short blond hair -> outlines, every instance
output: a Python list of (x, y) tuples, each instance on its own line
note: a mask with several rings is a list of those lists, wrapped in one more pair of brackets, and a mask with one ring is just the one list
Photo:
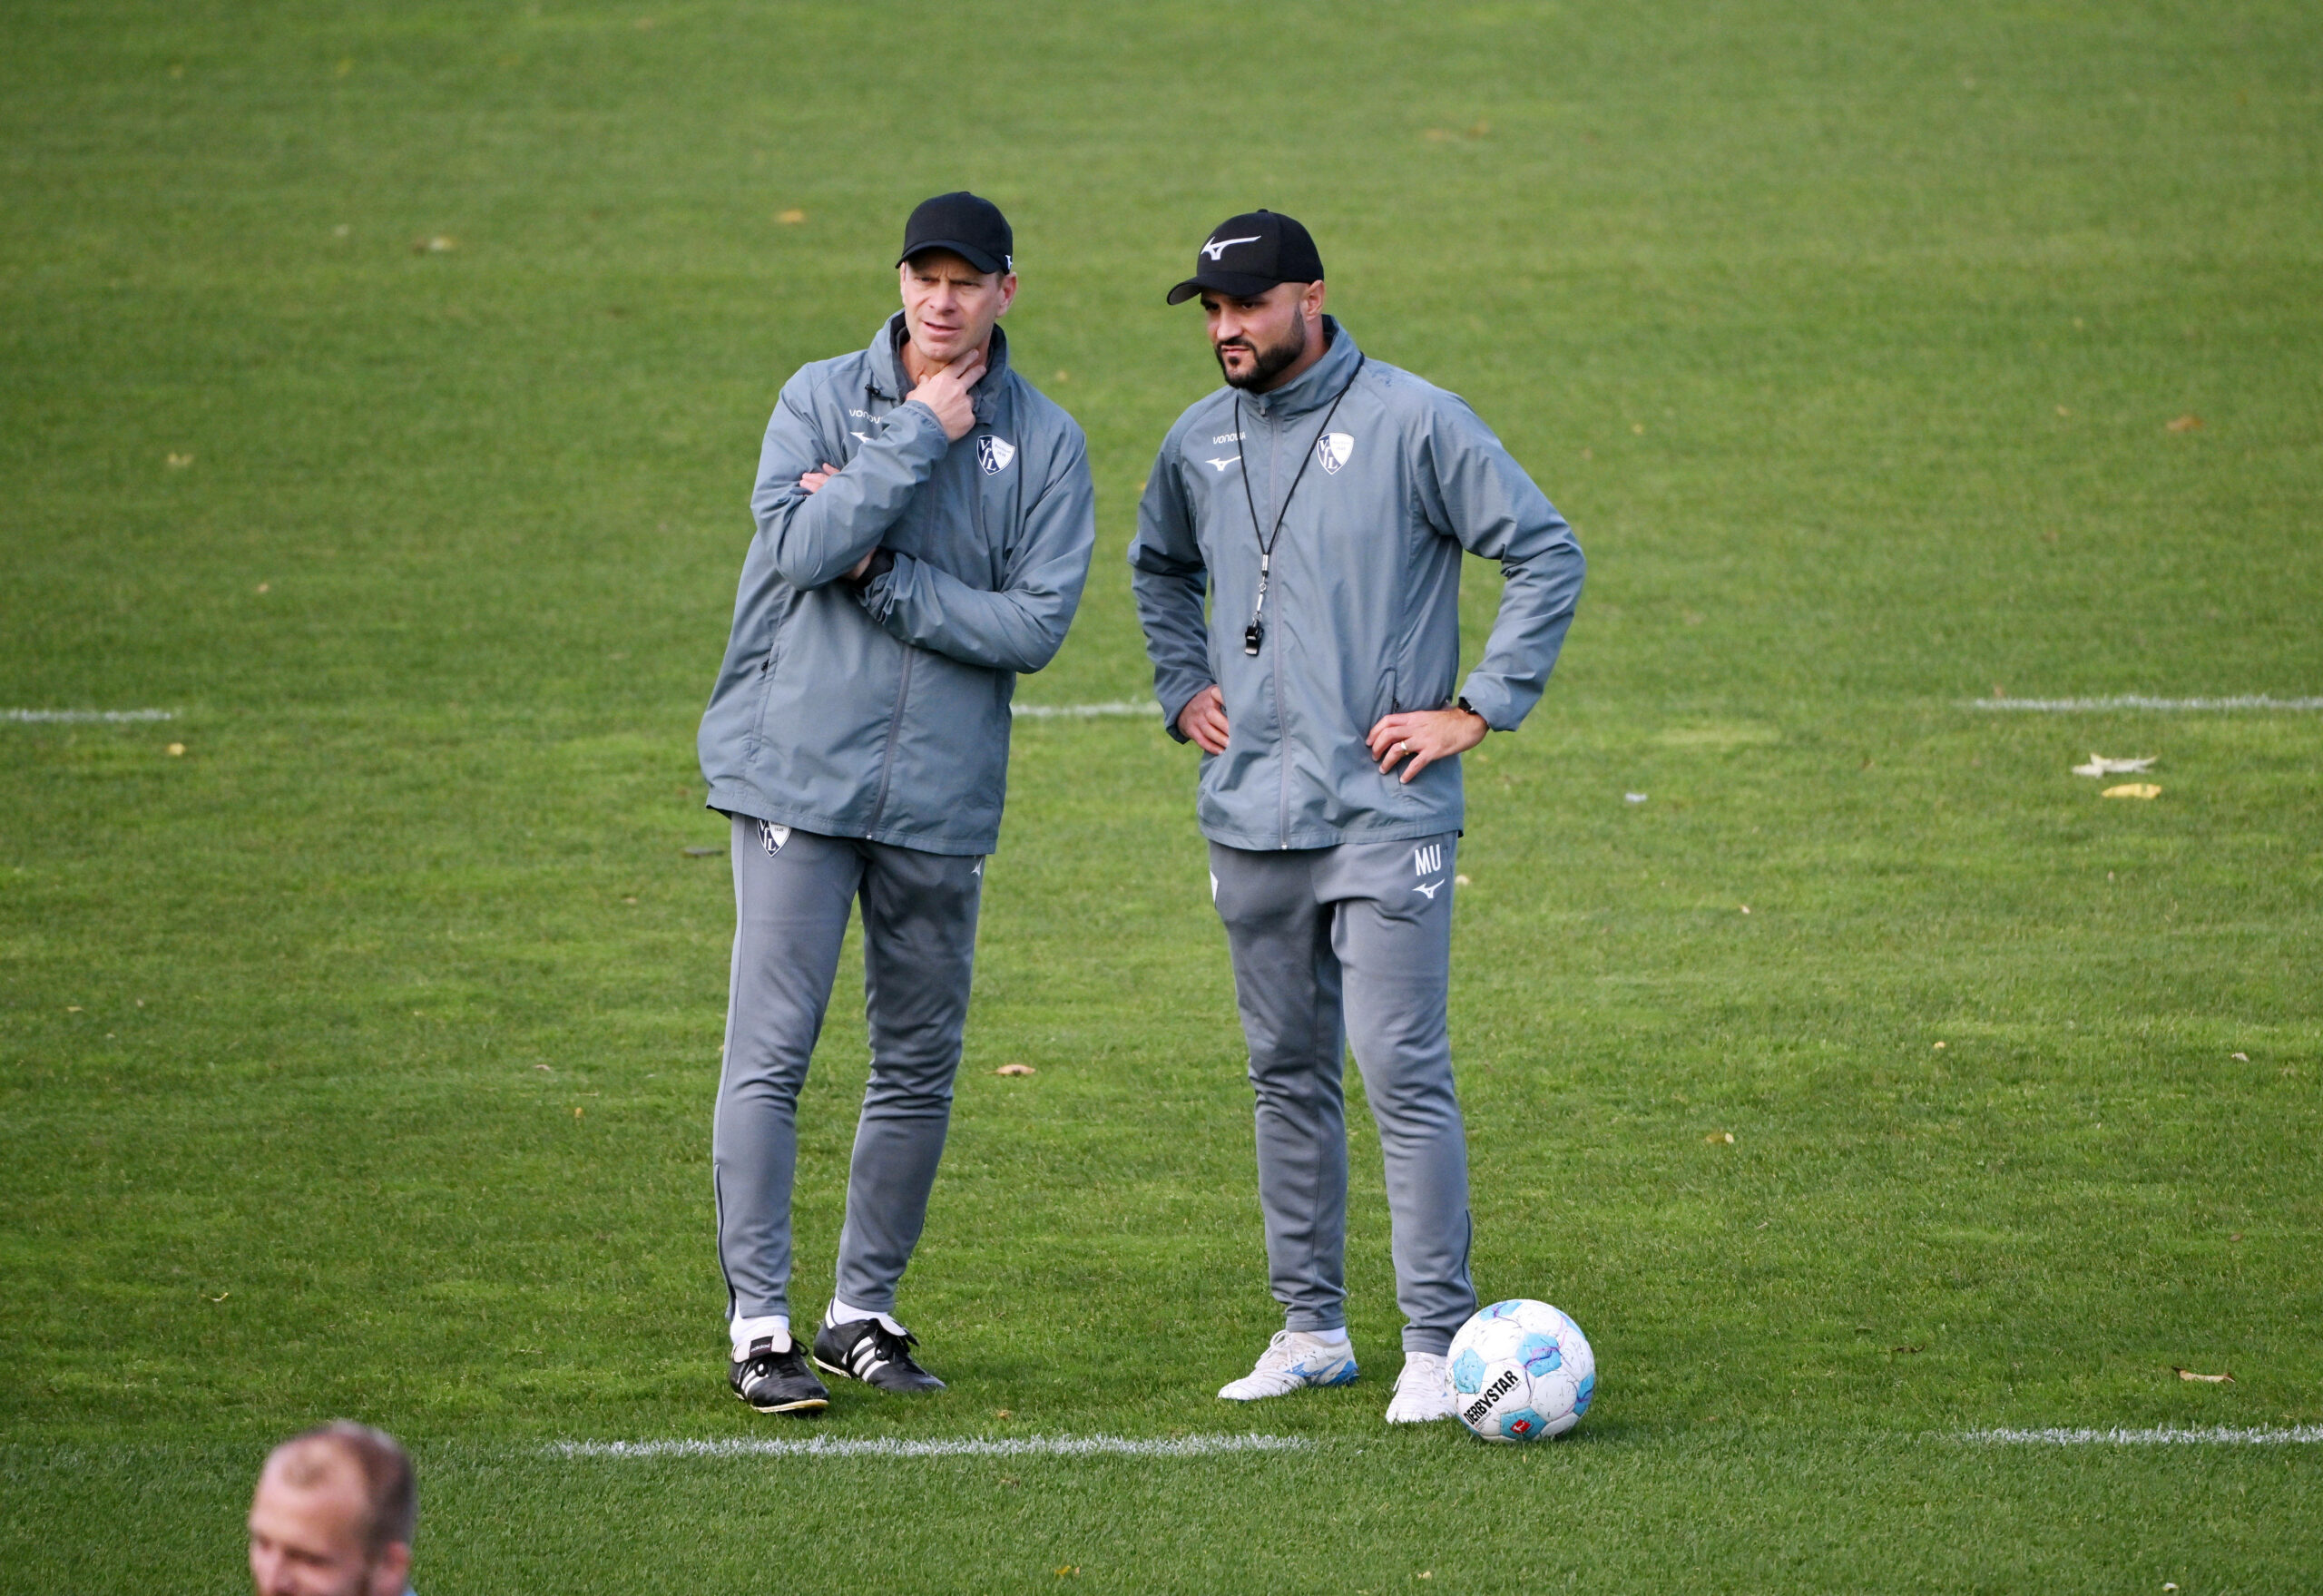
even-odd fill
[(345, 1469), (353, 1471), (366, 1504), (365, 1538), (368, 1552), (375, 1556), (389, 1543), (411, 1544), (416, 1532), (417, 1507), (416, 1476), (407, 1453), (392, 1436), (376, 1428), (343, 1419), (305, 1431), (279, 1444), (270, 1455), (265, 1468), (278, 1472), (284, 1483), (304, 1490), (320, 1485)]

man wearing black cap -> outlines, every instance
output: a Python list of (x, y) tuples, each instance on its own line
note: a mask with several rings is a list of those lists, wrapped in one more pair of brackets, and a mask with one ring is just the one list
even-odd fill
[(926, 201), (910, 215), (897, 267), (903, 306), (859, 352), (805, 366), (784, 387), (765, 436), (752, 505), (758, 531), (744, 561), (730, 641), (698, 738), (711, 807), (730, 816), (738, 923), (712, 1152), (720, 1256), (728, 1288), (731, 1389), (760, 1412), (813, 1413), (828, 1399), (789, 1328), (790, 1198), (797, 1152), (795, 1106), (825, 1013), (852, 904), (861, 904), (872, 1063), (850, 1165), (835, 1292), (811, 1349), (824, 1370), (893, 1392), (942, 1387), (911, 1356), (915, 1339), (894, 1315), (897, 1288), (920, 1233), (946, 1134), (965, 1021), (984, 862), (997, 843), (1016, 673), (1042, 669), (1061, 645), (1084, 583), (1093, 541), (1093, 496), (1081, 429), (1011, 367), (999, 320), (1016, 293), (1011, 228), (991, 202), (963, 191)]
[[(1193, 405), (1170, 430), (1148, 482), (1128, 559), (1167, 729), (1202, 750), (1197, 816), (1209, 843), (1213, 900), (1228, 933), (1255, 1095), (1259, 1180), (1271, 1288), (1286, 1319), (1250, 1374), (1224, 1386), (1221, 1397), (1250, 1401), (1356, 1378), (1343, 1297), (1347, 1169), (1341, 1060), (1350, 1040), (1381, 1137), (1406, 1361), (1386, 1415), (1391, 1424), (1452, 1417), (1444, 1359), (1451, 1337), (1474, 1310), (1465, 1134), (1451, 1072), (1447, 1006), (1455, 854), (1464, 816), (1459, 757), (1492, 730), (1513, 731), (1541, 696), (1578, 600), (1583, 561), (1567, 524), (1482, 421), (1457, 397), (1364, 355), (1324, 308), (1323, 266), (1309, 232), (1292, 218), (1260, 210), (1222, 222), (1199, 248), (1195, 274), (1170, 291), (1172, 305), (1199, 294), (1226, 387)], [(1506, 585), (1481, 662), (1456, 687), (1462, 550), (1499, 562)]]

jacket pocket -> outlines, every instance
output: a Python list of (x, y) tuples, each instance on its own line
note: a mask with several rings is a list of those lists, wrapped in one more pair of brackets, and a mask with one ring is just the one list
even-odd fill
[(1400, 674), (1392, 669), (1383, 673), (1377, 687), (1370, 714), (1358, 730), (1366, 735), (1381, 719), (1403, 710), (1399, 690)]
[(744, 749), (743, 763), (745, 769), (753, 764), (764, 740), (764, 726), (776, 674), (789, 629), (787, 624), (796, 601), (792, 605), (787, 605), (774, 616), (769, 647), (756, 672), (753, 687), (754, 701)]

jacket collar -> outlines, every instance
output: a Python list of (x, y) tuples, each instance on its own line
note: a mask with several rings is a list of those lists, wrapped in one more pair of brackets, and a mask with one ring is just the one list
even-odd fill
[[(892, 402), (900, 403), (912, 386), (900, 357), (900, 347), (907, 333), (902, 310), (894, 312), (875, 335), (867, 350), (873, 392)], [(991, 423), (1006, 381), (1008, 360), (1006, 337), (996, 323), (992, 332), (985, 372), (972, 391), (972, 407), (979, 422)]]
[(1346, 387), (1360, 356), (1353, 338), (1332, 317), (1325, 316), (1323, 322), (1330, 345), (1321, 358), (1291, 383), (1265, 394), (1243, 396), (1246, 403), (1259, 415), (1279, 424), (1328, 406)]

